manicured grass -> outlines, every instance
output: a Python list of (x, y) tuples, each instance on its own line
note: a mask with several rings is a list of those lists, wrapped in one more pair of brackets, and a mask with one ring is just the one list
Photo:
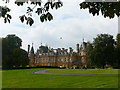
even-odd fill
[(0, 90), (1, 90), (2, 86), (2, 71), (0, 69)]
[[(43, 70), (38, 68), (36, 69), (31, 69), (15, 70), (6, 70), (2, 72), (3, 74), (3, 83), (2, 81), (3, 88), (117, 88), (118, 86), (118, 76), (117, 74), (105, 75), (55, 75), (41, 74), (37, 74), (33, 73), (34, 71)], [(64, 71), (68, 72), (66, 73), (72, 72), (76, 72), (76, 73), (81, 69), (75, 69), (75, 71), (72, 69), (68, 70), (70, 69), (53, 69), (55, 70), (50, 70), (50, 72), (56, 71), (55, 72), (59, 71), (58, 72), (60, 73)], [(113, 73), (114, 70), (111, 69)]]
[(58, 73), (71, 74), (118, 74), (118, 69), (53, 69), (46, 72), (54, 73)]

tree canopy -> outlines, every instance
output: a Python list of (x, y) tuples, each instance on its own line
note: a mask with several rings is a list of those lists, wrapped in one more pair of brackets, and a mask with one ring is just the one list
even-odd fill
[[(19, 6), (23, 6), (25, 3), (29, 4), (29, 7), (25, 7), (27, 8), (26, 14), (21, 15), (19, 19), (20, 19), (22, 23), (25, 22), (27, 23), (25, 24), (32, 26), (34, 22), (34, 17), (33, 19), (32, 14), (37, 14), (40, 19), (41, 22), (49, 21), (53, 20), (53, 16), (50, 12), (51, 9), (57, 9), (63, 6), (63, 2), (59, 0), (48, 0), (46, 3), (44, 0), (45, 4), (41, 2), (43, 1), (39, 0), (29, 0), (29, 3), (28, 0), (16, 0), (15, 3), (16, 4)], [(114, 2), (104, 2), (104, 0), (101, 2), (85, 2), (85, 1), (79, 4), (80, 5), (80, 9), (89, 9), (89, 13), (93, 14), (94, 17), (97, 13), (98, 16), (101, 11), (102, 14), (105, 18), (108, 17), (111, 19), (115, 17), (116, 16), (118, 16), (119, 18), (120, 14), (120, 1)], [(10, 11), (9, 7), (5, 6), (0, 6), (0, 14), (2, 15), (0, 15), (3, 19), (4, 17), (4, 23), (5, 23), (9, 22), (10, 24), (10, 21), (12, 18), (13, 17), (9, 14), (8, 14), (11, 10)], [(9, 0), (2, 0), (6, 3), (9, 3)], [(34, 5), (34, 7), (31, 6)], [(36, 11), (35, 9), (36, 7)]]
[(22, 41), (18, 36), (14, 35), (8, 35), (4, 38), (2, 38), (2, 68), (5, 69), (12, 69), (14, 67), (25, 66), (29, 64), (29, 61), (28, 56), (26, 51), (20, 48), (22, 45)]
[(92, 64), (96, 66), (94, 67), (100, 67), (104, 68), (104, 67), (106, 64), (109, 65), (113, 66), (114, 63), (117, 63), (115, 59), (114, 58), (115, 54), (114, 56), (115, 51), (114, 50), (115, 46), (114, 48), (115, 42), (115, 40), (114, 40), (112, 35), (106, 34), (101, 34), (99, 35), (95, 38), (94, 39), (93, 44), (90, 44), (88, 50), (89, 48), (88, 53), (88, 55)]
[(28, 54), (25, 50), (17, 48), (16, 47), (13, 51), (13, 55), (14, 59), (13, 57), (13, 63), (15, 67), (20, 67), (20, 66), (24, 67), (29, 64)]
[(120, 14), (120, 1), (118, 2), (84, 2), (80, 4), (80, 8), (83, 9), (89, 9), (89, 13), (91, 13), (94, 17), (97, 13), (98, 16), (100, 11), (102, 14), (105, 18), (107, 17), (111, 18), (110, 19), (115, 17), (116, 14), (119, 18)]
[(116, 38), (116, 50), (115, 48), (116, 54), (116, 60), (118, 64), (117, 64), (120, 68), (120, 34), (118, 34)]
[[(29, 3), (28, 0), (21, 0), (23, 1), (19, 0), (16, 0), (15, 3), (16, 4), (19, 6), (23, 6), (25, 3), (29, 4), (29, 8), (28, 6), (27, 9), (26, 14), (24, 14), (19, 17), (22, 23), (25, 22), (27, 22), (25, 23), (31, 26), (34, 22), (34, 18), (33, 20), (32, 14), (37, 14), (40, 19), (41, 22), (49, 21), (53, 20), (53, 17), (51, 13), (50, 14), (50, 9), (57, 9), (63, 6), (63, 3), (59, 0), (49, 0), (46, 2), (45, 3), (45, 4), (41, 2), (43, 1), (39, 0), (35, 1), (37, 0), (29, 0)], [(10, 11), (9, 7), (4, 6), (0, 6), (1, 16), (3, 19), (4, 17), (4, 23), (5, 23), (9, 22), (10, 24), (10, 20), (12, 19), (12, 16), (9, 14), (7, 13), (10, 12)], [(6, 3), (9, 3), (9, 0), (6, 0)], [(31, 6), (34, 5), (34, 7)], [(36, 7), (36, 11), (35, 9)]]

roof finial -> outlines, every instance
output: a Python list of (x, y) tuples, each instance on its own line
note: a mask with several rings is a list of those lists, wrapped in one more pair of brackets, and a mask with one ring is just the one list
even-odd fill
[(41, 45), (42, 47), (42, 43), (41, 41)]
[(83, 41), (84, 43), (84, 39), (83, 37)]
[(32, 41), (32, 45), (33, 47), (33, 43)]

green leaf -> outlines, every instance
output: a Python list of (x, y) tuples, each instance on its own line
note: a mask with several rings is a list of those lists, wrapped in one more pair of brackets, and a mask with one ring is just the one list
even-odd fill
[(59, 9), (62, 5), (63, 6), (62, 2), (57, 2), (58, 7)]
[(25, 20), (27, 20), (27, 17), (24, 15)]
[(2, 17), (5, 17), (6, 13), (7, 15), (7, 10), (3, 9), (2, 12)]
[(21, 18), (20, 19), (23, 24), (24, 20), (24, 15), (19, 17)]
[(54, 3), (50, 2), (51, 9), (55, 8), (54, 7)]
[(58, 9), (58, 5), (59, 4), (55, 3), (55, 8)]
[(29, 24), (31, 27), (32, 25), (34, 22), (35, 21), (31, 18), (30, 17)]
[(15, 5), (16, 3), (18, 6), (22, 6), (24, 5), (22, 4), (26, 2), (22, 2), (15, 1)]
[(87, 5), (85, 3), (81, 3), (80, 5), (80, 9), (82, 9), (83, 7), (83, 9), (87, 8)]
[(10, 23), (10, 19), (7, 19), (9, 23)]
[(4, 18), (4, 23), (7, 23), (7, 18)]
[(37, 13), (39, 16), (41, 14), (43, 9), (41, 8), (37, 8), (36, 14)]
[(40, 7), (41, 6), (41, 2), (36, 2), (36, 5), (37, 3)]
[(50, 2), (47, 2), (47, 4), (46, 2), (44, 6), (46, 11), (48, 11), (49, 10)]
[(26, 7), (28, 8), (27, 11), (33, 11), (31, 7)]
[(29, 21), (28, 19), (26, 23), (28, 26)]
[(43, 13), (40, 17), (40, 21), (43, 22), (44, 22), (44, 15)]
[(12, 19), (11, 15), (7, 14), (7, 17), (10, 19)]
[(32, 25), (34, 22), (34, 21), (31, 17), (28, 17), (27, 20), (26, 24), (28, 25), (28, 23), (31, 27)]
[(49, 21), (53, 20), (53, 16), (48, 12), (46, 15)]

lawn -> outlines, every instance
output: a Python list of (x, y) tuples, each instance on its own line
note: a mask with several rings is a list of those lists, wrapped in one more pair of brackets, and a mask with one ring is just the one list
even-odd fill
[[(15, 70), (5, 70), (1, 73), (3, 73), (2, 79), (3, 77), (2, 86), (4, 88), (118, 88), (118, 80), (117, 69), (107, 69), (110, 71), (104, 70), (92, 70), (74, 69), (54, 69), (47, 72), (57, 73), (59, 72), (60, 73), (91, 73), (95, 74), (95, 71), (97, 74), (101, 74), (102, 73), (103, 75), (55, 75), (41, 74), (33, 73), (34, 71), (43, 70), (39, 68), (35, 69), (31, 69)], [(104, 75), (105, 74), (111, 74), (109, 75)], [(103, 73), (104, 71), (104, 74)]]
[(2, 71), (0, 69), (0, 90), (2, 87)]
[(98, 74), (96, 75), (103, 74), (118, 74), (118, 69), (53, 69), (46, 72), (54, 73), (58, 73), (71, 74)]

